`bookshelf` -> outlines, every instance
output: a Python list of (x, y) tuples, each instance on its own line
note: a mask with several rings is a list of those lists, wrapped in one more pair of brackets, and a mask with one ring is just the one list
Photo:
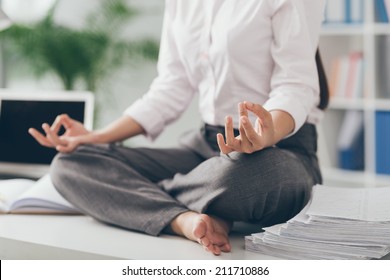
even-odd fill
[[(362, 21), (353, 23), (344, 23), (340, 22), (334, 23), (325, 22), (323, 26), (320, 41), (320, 48), (325, 69), (330, 85), (333, 90), (329, 107), (319, 128), (319, 156), (325, 182), (335, 185), (345, 185), (369, 187), (373, 186), (390, 185), (390, 164), (386, 172), (378, 171), (378, 167), (384, 163), (380, 161), (383, 143), (381, 132), (388, 130), (386, 134), (390, 136), (390, 116), (387, 122), (382, 120), (378, 129), (378, 112), (383, 112), (390, 115), (390, 91), (385, 91), (382, 85), (386, 78), (381, 67), (385, 56), (390, 62), (390, 44), (384, 54), (384, 49), (380, 47), (385, 38), (390, 38), (390, 23), (381, 21), (375, 6), (379, 0), (350, 1), (358, 3), (362, 12)], [(363, 116), (363, 131), (364, 167), (357, 170), (349, 170), (340, 165), (340, 138), (344, 121), (351, 110), (359, 111)], [(361, 96), (350, 96), (346, 97), (339, 94), (339, 87), (335, 86), (337, 79), (343, 76), (343, 72), (334, 72), (347, 69), (340, 66), (336, 67), (334, 61), (341, 57), (355, 52), (363, 53), (363, 64), (361, 77), (363, 90)], [(386, 75), (390, 80), (390, 67)], [(388, 153), (390, 159), (390, 148)], [(390, 142), (386, 145), (390, 146)]]

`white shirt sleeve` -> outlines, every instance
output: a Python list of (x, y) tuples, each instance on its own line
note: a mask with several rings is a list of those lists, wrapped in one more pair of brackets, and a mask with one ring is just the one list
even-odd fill
[(153, 140), (164, 130), (165, 126), (178, 118), (190, 104), (195, 92), (189, 81), (186, 71), (182, 64), (178, 50), (174, 38), (172, 21), (175, 11), (175, 5), (173, 1), (167, 0), (166, 3), (158, 63), (158, 76), (152, 83), (148, 92), (142, 97), (133, 103), (130, 107), (126, 109), (125, 114), (130, 116), (142, 126), (146, 132), (146, 136)]
[(270, 0), (269, 3), (274, 7), (274, 15), (272, 18), (272, 25), (274, 37), (271, 47), (271, 54), (275, 65), (273, 71), (271, 82), (271, 90), (269, 98), (263, 106), (268, 110), (281, 110), (290, 114), (294, 120), (295, 124), (295, 128), (291, 135), (295, 133), (305, 122), (310, 112), (315, 109), (319, 101), (319, 87), (317, 69), (315, 61), (315, 53), (318, 46), (319, 32), (323, 18), (325, 0), (296, 0), (292, 1), (286, 0)]

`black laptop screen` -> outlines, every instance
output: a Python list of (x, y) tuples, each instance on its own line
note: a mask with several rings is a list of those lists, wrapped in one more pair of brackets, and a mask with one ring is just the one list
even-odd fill
[(50, 164), (57, 151), (53, 149), (43, 147), (38, 143), (29, 135), (28, 130), (32, 126), (42, 132), (41, 125), (46, 122), (51, 125), (57, 115), (65, 113), (77, 120), (84, 122), (85, 101), (44, 101), (22, 100), (1, 100), (0, 107), (0, 162), (34, 164)]

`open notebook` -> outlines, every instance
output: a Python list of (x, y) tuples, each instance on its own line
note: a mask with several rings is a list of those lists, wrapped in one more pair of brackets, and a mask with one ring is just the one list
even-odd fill
[(56, 191), (50, 179), (49, 175), (46, 175), (37, 181), (25, 179), (18, 179), (0, 180), (0, 213), (27, 214), (78, 214), (79, 212)]

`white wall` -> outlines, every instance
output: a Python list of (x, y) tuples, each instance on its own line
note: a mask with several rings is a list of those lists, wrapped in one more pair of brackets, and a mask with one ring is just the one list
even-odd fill
[[(127, 67), (115, 75), (106, 86), (108, 90), (99, 94), (99, 98), (107, 105), (101, 111), (101, 117), (99, 121), (99, 126), (103, 126), (121, 115), (125, 108), (147, 91), (150, 83), (156, 75), (156, 70), (155, 63), (144, 63), (141, 65), (137, 64), (132, 67)], [(123, 36), (127, 38), (152, 37), (159, 41), (160, 36), (164, 4), (164, 0), (132, 0), (128, 3), (140, 10), (140, 15), (125, 28)], [(176, 143), (178, 136), (186, 130), (199, 127), (200, 123), (200, 119), (197, 112), (197, 101), (195, 100), (187, 111), (180, 120), (168, 127), (160, 137), (153, 143), (148, 142), (144, 137), (137, 137), (128, 141), (130, 145), (135, 146), (141, 145), (165, 147), (169, 147)], [(98, 1), (94, 0), (61, 0), (55, 14), (55, 18), (57, 22), (73, 28), (81, 28), (86, 15), (92, 10), (97, 7)], [(32, 22), (38, 19), (44, 15), (53, 0), (3, 0), (3, 7), (14, 21)], [(7, 87), (12, 88), (35, 89), (39, 88), (44, 89), (57, 89), (61, 87), (57, 78), (51, 75), (49, 75), (39, 81), (32, 78), (19, 77), (18, 72), (13, 69), (8, 69), (13, 76), (9, 77)]]

